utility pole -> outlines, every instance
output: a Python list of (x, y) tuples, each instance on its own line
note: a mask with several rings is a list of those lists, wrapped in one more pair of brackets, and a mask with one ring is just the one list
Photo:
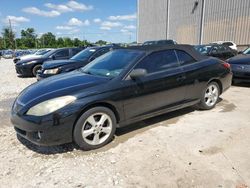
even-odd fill
[(203, 44), (203, 36), (204, 28), (204, 24), (205, 10), (206, 0), (202, 0), (201, 11), (200, 25), (200, 29), (199, 40), (199, 44)]
[[(13, 44), (14, 40), (13, 42), (14, 38), (12, 40), (13, 33), (12, 28), (11, 21), (9, 18), (9, 30), (10, 28), (9, 34), (9, 38), (11, 46), (13, 49), (13, 51), (15, 47), (14, 46)], [(11, 35), (12, 35), (12, 36), (11, 37)]]

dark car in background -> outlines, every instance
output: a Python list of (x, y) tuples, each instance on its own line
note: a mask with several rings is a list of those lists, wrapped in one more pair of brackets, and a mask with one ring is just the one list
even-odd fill
[(170, 40), (161, 40), (147, 41), (142, 44), (143, 46), (150, 45), (173, 45), (178, 43), (174, 40), (168, 39)]
[(201, 54), (206, 56), (210, 56), (218, 58), (222, 60), (225, 60), (234, 56), (237, 55), (237, 52), (229, 47), (221, 44), (209, 44), (205, 45), (195, 45), (194, 48)]
[(74, 56), (68, 60), (57, 60), (45, 62), (42, 66), (41, 70), (38, 71), (36, 76), (38, 80), (49, 77), (54, 75), (71, 71), (82, 67), (98, 57), (114, 49), (119, 48), (118, 46), (108, 45), (107, 46), (97, 47), (89, 47), (78, 53)]
[(68, 59), (70, 58), (81, 51), (83, 49), (81, 48), (62, 48), (58, 49), (54, 49), (43, 55), (39, 57), (33, 57), (23, 60), (18, 61), (15, 65), (16, 70), (17, 74), (24, 76), (36, 76), (37, 72), (37, 71), (41, 69), (42, 65), (45, 61), (53, 60), (57, 60)]
[(229, 64), (216, 58), (208, 58), (201, 55), (188, 45), (167, 45), (165, 46), (148, 46), (132, 47), (114, 50), (97, 58), (83, 68), (67, 73), (42, 80), (28, 87), (17, 97), (12, 108), (11, 120), (18, 135), (38, 145), (56, 145), (74, 141), (80, 148), (86, 150), (95, 149), (103, 146), (112, 140), (116, 129), (144, 119), (152, 117), (189, 106), (196, 105), (205, 110), (212, 109), (216, 104), (221, 94), (231, 86), (232, 73)]
[(54, 49), (48, 48), (46, 49), (40, 49), (38, 50), (34, 53), (29, 54), (22, 56), (18, 56), (14, 58), (13, 62), (16, 63), (21, 60), (24, 60), (34, 58), (38, 58), (42, 56), (43, 55), (44, 55), (50, 51)]
[(250, 82), (250, 54), (241, 54), (234, 57), (227, 60), (227, 61), (231, 66), (231, 67), (233, 74), (233, 80), (235, 83), (240, 82)]

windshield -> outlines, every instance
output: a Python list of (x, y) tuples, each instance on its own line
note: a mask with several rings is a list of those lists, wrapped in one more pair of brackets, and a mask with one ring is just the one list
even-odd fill
[(212, 47), (211, 45), (197, 45), (193, 47), (195, 48), (195, 50), (202, 54), (208, 54)]
[(109, 52), (103, 55), (96, 59), (86, 66), (81, 69), (84, 73), (88, 74), (104, 76), (113, 78), (117, 76), (124, 70), (126, 66), (142, 57), (144, 53), (143, 51), (131, 50), (121, 49), (123, 50), (117, 50)]
[(92, 54), (96, 52), (96, 49), (92, 48), (86, 48), (86, 49), (78, 53), (70, 59), (76, 60), (80, 60), (81, 61), (85, 59), (88, 59)]
[(147, 41), (142, 44), (144, 45), (152, 45), (156, 44), (156, 41)]
[(250, 54), (250, 48), (247, 48), (247, 49), (243, 51), (243, 54)]
[(43, 55), (52, 50), (49, 49), (42, 49), (38, 50), (35, 54), (36, 55)]

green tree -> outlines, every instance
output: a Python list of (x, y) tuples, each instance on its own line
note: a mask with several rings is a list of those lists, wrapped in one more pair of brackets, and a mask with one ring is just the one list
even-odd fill
[(23, 46), (27, 48), (35, 48), (36, 46), (36, 40), (37, 36), (35, 32), (34, 28), (28, 28), (25, 30), (21, 30), (21, 42), (23, 43), (22, 47)]
[(77, 38), (74, 38), (73, 42), (73, 46), (78, 47), (82, 46), (82, 45), (81, 41)]
[(72, 47), (73, 46), (73, 42), (69, 37), (65, 37), (64, 40), (65, 47)]
[(15, 49), (15, 35), (13, 31), (9, 28), (3, 28), (2, 33), (2, 34), (5, 44), (6, 49)]
[(1, 36), (0, 38), (0, 50), (4, 49), (5, 47), (4, 40)]
[(81, 43), (81, 46), (87, 46), (91, 44), (89, 41), (85, 40), (84, 39)]
[(94, 44), (96, 44), (102, 46), (107, 44), (107, 41), (99, 40)]
[(57, 40), (57, 47), (61, 48), (64, 47), (64, 41), (62, 37), (59, 37)]
[(50, 32), (43, 34), (40, 39), (41, 45), (43, 47), (48, 47), (53, 48), (57, 47), (56, 40), (56, 36)]

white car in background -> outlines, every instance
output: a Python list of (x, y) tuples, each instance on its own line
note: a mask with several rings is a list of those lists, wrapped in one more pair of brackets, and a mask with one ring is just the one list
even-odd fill
[(31, 59), (32, 58), (36, 58), (36, 57), (38, 58), (52, 50), (52, 48), (49, 48), (45, 49), (40, 49), (33, 54), (26, 55), (19, 57), (18, 57), (13, 60), (14, 62), (15, 63), (16, 63), (21, 60)]
[(237, 51), (237, 46), (234, 42), (230, 41), (215, 41), (217, 42), (212, 42), (212, 44), (222, 44), (231, 48), (232, 49)]

